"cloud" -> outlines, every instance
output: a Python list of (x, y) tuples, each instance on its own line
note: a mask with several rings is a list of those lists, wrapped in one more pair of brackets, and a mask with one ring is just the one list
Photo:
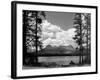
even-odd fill
[(44, 49), (47, 45), (56, 46), (66, 46), (71, 45), (75, 48), (77, 45), (75, 41), (74, 42), (73, 38), (75, 34), (75, 28), (71, 28), (65, 31), (66, 30), (60, 29), (62, 28), (56, 25), (51, 24), (51, 23), (46, 20), (42, 23), (42, 38)]
[(70, 44), (64, 44), (64, 41), (62, 40), (55, 39), (49, 38), (43, 41), (44, 47), (44, 48), (48, 45), (50, 45), (54, 47), (54, 46), (58, 47), (59, 46), (65, 46), (63, 45), (68, 46)]
[(42, 39), (44, 40), (50, 38), (52, 38), (54, 36), (52, 32), (48, 33), (49, 32), (42, 32)]
[(46, 20), (44, 20), (42, 24), (42, 28), (43, 26), (42, 31), (45, 32), (58, 32), (63, 30), (59, 27), (59, 26), (51, 24), (51, 23)]
[(75, 41), (76, 40), (73, 40), (74, 35), (75, 37), (75, 29), (73, 28), (71, 28), (66, 31), (62, 31), (57, 33), (56, 35), (56, 39), (60, 40), (64, 43), (61, 45), (67, 46), (68, 44), (73, 46), (75, 48), (77, 45)]

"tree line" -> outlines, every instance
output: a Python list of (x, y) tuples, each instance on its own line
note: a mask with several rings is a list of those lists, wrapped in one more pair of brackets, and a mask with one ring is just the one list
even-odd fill
[[(91, 14), (89, 13), (76, 13), (74, 16), (74, 21), (73, 26), (76, 30), (75, 33), (76, 33), (74, 37), (73, 38), (76, 42), (78, 45), (77, 49), (80, 51), (80, 56), (79, 60), (80, 58), (79, 62), (80, 64), (83, 63), (83, 56), (82, 55), (84, 54), (84, 50), (86, 50), (88, 55), (89, 53), (90, 55), (91, 43), (91, 35), (90, 37), (91, 33)], [(87, 55), (86, 59), (90, 64), (90, 62), (89, 59), (90, 61), (90, 56)]]

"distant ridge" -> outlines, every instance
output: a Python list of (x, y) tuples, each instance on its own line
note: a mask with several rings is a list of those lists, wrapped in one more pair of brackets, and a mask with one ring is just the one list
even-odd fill
[(46, 53), (56, 54), (54, 53), (58, 54), (62, 54), (65, 53), (63, 54), (71, 53), (75, 50), (72, 45), (64, 46), (58, 46), (60, 47), (48, 45), (42, 50)]

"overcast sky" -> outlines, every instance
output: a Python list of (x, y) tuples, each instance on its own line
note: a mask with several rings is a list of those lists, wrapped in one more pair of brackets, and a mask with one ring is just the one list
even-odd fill
[(55, 25), (57, 25), (61, 27), (62, 29), (66, 30), (70, 28), (72, 28), (73, 22), (74, 13), (62, 12), (45, 12), (46, 14), (46, 18), (48, 21), (49, 22)]

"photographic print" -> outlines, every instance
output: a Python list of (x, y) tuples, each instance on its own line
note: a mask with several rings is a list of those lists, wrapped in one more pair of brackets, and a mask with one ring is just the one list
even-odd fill
[(23, 55), (23, 68), (32, 68), (33, 66), (33, 69), (37, 67), (37, 68), (56, 67), (60, 67), (83, 66), (89, 66), (91, 63), (91, 58), (90, 60), (91, 51), (90, 53), (91, 47), (90, 49), (91, 43), (90, 37), (91, 31), (91, 22), (90, 24), (91, 18), (91, 14), (87, 13), (77, 13), (59, 12), (55, 12), (37, 11), (23, 10), (23, 34), (24, 38), (23, 39), (24, 41), (23, 46), (24, 44)]
[[(11, 19), (15, 20), (15, 23), (11, 26), (13, 27), (13, 31), (15, 30), (14, 34), (12, 35), (17, 34), (16, 40), (15, 40), (17, 47), (17, 52), (14, 51), (16, 51), (15, 47), (12, 54), (13, 59), (15, 62), (12, 61), (13, 65), (11, 66), (13, 67), (12, 72), (12, 77), (15, 78), (35, 77), (41, 77), (63, 75), (83, 74), (96, 73), (97, 71), (96, 64), (97, 66), (96, 60), (97, 62), (96, 41), (96, 30), (97, 24), (96, 26), (97, 21), (96, 16), (97, 16), (96, 12), (97, 8), (96, 6), (76, 6), (55, 4), (49, 4), (25, 2), (13, 2), (12, 4), (14, 8), (12, 9), (13, 15), (16, 16)], [(15, 57), (14, 53), (15, 54), (17, 55)], [(14, 19), (17, 18), (17, 20)], [(17, 4), (17, 9), (16, 7)], [(13, 47), (15, 46), (14, 44)]]

